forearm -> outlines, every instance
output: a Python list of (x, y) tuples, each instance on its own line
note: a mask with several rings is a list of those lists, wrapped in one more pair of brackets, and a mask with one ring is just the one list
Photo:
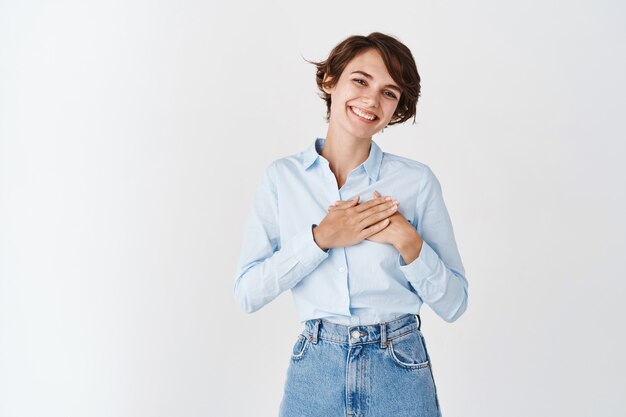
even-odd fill
[[(272, 252), (270, 256), (263, 258), (256, 257), (252, 258), (252, 251), (258, 250), (258, 245), (250, 245), (249, 250), (244, 250), (240, 260), (234, 288), (235, 297), (239, 304), (245, 312), (250, 313), (256, 311), (274, 299), (283, 292), (293, 287), (316, 268), (322, 261), (328, 257), (328, 253), (321, 250), (313, 240), (311, 227), (307, 227), (287, 241), (280, 249)], [(268, 256), (271, 250), (268, 248)]]
[(423, 244), (423, 240), (420, 236), (415, 229), (410, 229), (414, 231), (402, 241), (396, 245), (396, 248), (404, 260), (405, 264), (409, 264), (419, 257)]
[(419, 256), (407, 264), (403, 262), (404, 258), (399, 255), (399, 267), (425, 304), (429, 305), (440, 317), (449, 322), (455, 321), (465, 311), (467, 304), (467, 281), (464, 274), (464, 270), (460, 261), (454, 262), (454, 266), (447, 266), (430, 245), (423, 241)]

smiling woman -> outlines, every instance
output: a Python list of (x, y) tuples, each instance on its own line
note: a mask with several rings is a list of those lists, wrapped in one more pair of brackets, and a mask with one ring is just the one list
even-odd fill
[[(357, 122), (365, 123), (367, 127), (357, 123), (357, 128), (363, 128), (353, 133), (361, 137), (370, 137), (390, 124), (398, 106), (398, 99), (393, 90), (397, 91), (401, 89), (396, 86), (387, 71), (382, 58), (377, 50), (369, 49), (354, 57), (348, 64), (342, 74), (335, 83), (334, 79), (327, 75), (322, 85), (322, 91), (330, 97), (330, 114), (329, 119), (330, 127), (342, 127), (347, 128), (346, 122), (341, 120), (344, 113), (344, 109), (349, 110), (348, 114)], [(367, 73), (367, 81), (362, 78)], [(362, 70), (366, 68), (369, 73)]]
[(291, 290), (304, 329), (295, 339), (280, 409), (280, 416), (390, 415), (397, 416), (441, 416), (432, 369), (432, 364), (421, 329), (419, 310), (424, 303), (448, 323), (457, 320), (466, 309), (468, 285), (439, 182), (427, 164), (382, 151), (372, 137), (386, 127), (415, 117), (421, 82), (412, 54), (406, 46), (393, 37), (376, 32), (366, 36), (351, 36), (336, 46), (325, 61), (315, 62), (317, 83), (327, 107), (328, 130), (325, 138), (318, 138), (304, 151), (274, 161), (264, 171), (249, 217), (235, 277), (234, 291), (236, 300), (247, 313), (255, 312), (287, 290)]
[[(413, 117), (415, 123), (416, 105), (420, 94), (421, 80), (411, 52), (405, 45), (393, 38), (381, 33), (375, 32), (367, 36), (352, 36), (337, 45), (331, 52), (326, 60), (318, 62), (307, 61), (317, 66), (316, 79), (318, 87), (321, 91), (321, 96), (327, 103), (327, 122), (331, 115), (331, 93), (327, 90), (333, 87), (343, 74), (354, 82), (367, 87), (369, 82), (376, 81), (381, 84), (384, 90), (391, 90), (382, 93), (396, 100), (395, 119), (390, 121), (389, 125), (401, 123)], [(384, 79), (376, 79), (373, 75), (354, 65), (346, 71), (346, 67), (351, 64), (356, 57), (365, 53), (369, 56), (365, 59), (369, 62), (382, 62), (384, 68), (380, 68), (386, 76), (388, 83), (383, 83)]]

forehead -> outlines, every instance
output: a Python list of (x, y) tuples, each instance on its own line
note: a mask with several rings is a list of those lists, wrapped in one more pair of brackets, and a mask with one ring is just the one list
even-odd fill
[(377, 80), (384, 83), (393, 83), (393, 80), (388, 71), (381, 55), (376, 49), (369, 49), (368, 50), (357, 55), (347, 64), (344, 70), (344, 75), (349, 75), (352, 71), (359, 70), (369, 73)]

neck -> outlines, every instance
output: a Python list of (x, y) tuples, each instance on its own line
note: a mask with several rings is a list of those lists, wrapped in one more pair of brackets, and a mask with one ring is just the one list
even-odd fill
[(329, 127), (321, 154), (324, 158), (328, 160), (330, 168), (337, 179), (339, 188), (345, 183), (350, 172), (364, 162), (369, 156), (372, 138), (360, 138), (349, 135), (338, 135)]

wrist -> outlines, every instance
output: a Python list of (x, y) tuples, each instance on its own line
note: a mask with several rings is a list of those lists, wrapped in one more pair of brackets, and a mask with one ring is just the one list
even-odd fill
[(317, 224), (313, 224), (312, 227), (312, 231), (313, 239), (317, 246), (322, 250), (326, 252), (328, 252), (329, 248), (324, 245), (320, 242), (320, 232), (321, 231), (317, 230), (319, 226)]
[(408, 239), (401, 241), (396, 247), (396, 248), (407, 265), (412, 262), (419, 257), (423, 244), (423, 240), (416, 231), (415, 234)]

